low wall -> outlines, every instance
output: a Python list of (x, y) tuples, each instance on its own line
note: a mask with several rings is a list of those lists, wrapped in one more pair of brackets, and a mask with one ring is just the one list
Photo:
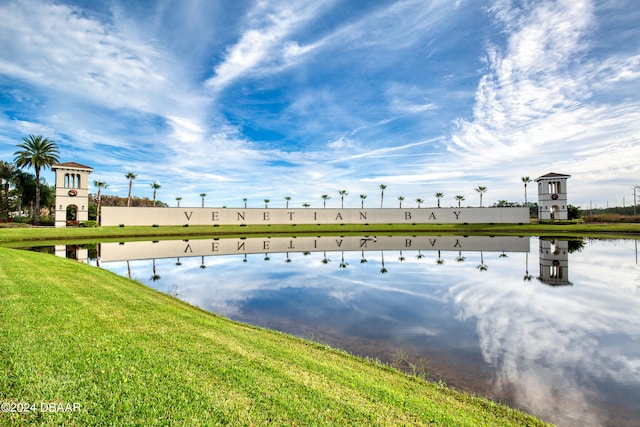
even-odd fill
[(185, 208), (163, 207), (101, 207), (101, 225), (108, 226), (129, 225), (188, 225), (297, 224), (349, 224), (430, 223), (438, 224), (451, 223), (529, 223), (529, 207), (483, 208), (419, 208), (403, 209), (399, 208), (349, 209), (326, 208), (321, 209), (247, 208)]

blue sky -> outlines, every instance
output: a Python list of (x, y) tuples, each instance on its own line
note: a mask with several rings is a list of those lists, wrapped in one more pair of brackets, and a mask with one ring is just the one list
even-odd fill
[[(467, 0), (347, 1), (288, 0), (270, 1), (223, 0), (87, 1), (1, 0), (0, 9), (0, 159), (12, 160), (17, 145), (27, 134), (42, 134), (59, 143), (62, 161), (75, 161), (95, 168), (91, 178), (109, 183), (106, 194), (127, 196), (126, 172), (135, 172), (134, 195), (151, 197), (153, 181), (162, 184), (157, 197), (175, 207), (175, 197), (182, 197), (181, 205), (200, 205), (199, 193), (207, 193), (206, 206), (240, 206), (247, 197), (249, 206), (261, 207), (267, 197), (272, 207), (284, 207), (286, 195), (291, 197), (290, 207), (322, 206), (321, 194), (331, 195), (327, 207), (340, 207), (339, 190), (348, 190), (344, 207), (360, 207), (360, 194), (367, 194), (365, 205), (378, 206), (381, 184), (385, 184), (385, 207), (396, 205), (398, 196), (405, 196), (404, 206), (415, 206), (416, 197), (427, 201), (423, 206), (436, 206), (435, 192), (444, 192), (443, 206), (456, 205), (455, 195), (464, 195), (466, 205), (479, 205), (478, 185), (487, 187), (482, 203), (525, 200), (521, 176), (534, 178), (549, 172), (569, 174), (569, 202), (581, 207), (632, 204), (633, 185), (640, 184), (640, 6), (636, 0), (480, 1)], [(528, 200), (536, 200), (537, 188), (529, 184)], [(52, 172), (43, 175), (52, 184)]]

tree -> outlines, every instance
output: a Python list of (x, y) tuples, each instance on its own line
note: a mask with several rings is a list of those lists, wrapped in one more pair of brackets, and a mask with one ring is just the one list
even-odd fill
[[(6, 218), (9, 219), (9, 190), (11, 182), (15, 181), (16, 175), (16, 169), (14, 165), (5, 161), (0, 161), (0, 190), (2, 187), (3, 182), (4, 184), (4, 210), (6, 214)], [(0, 197), (0, 202), (2, 201), (2, 197)]]
[(204, 208), (204, 204), (205, 204), (204, 200), (207, 195), (206, 193), (200, 193), (199, 196), (200, 196), (202, 200), (202, 205), (201, 203), (202, 208)]
[(329, 198), (330, 200), (330, 196), (326, 194), (322, 194), (324, 195), (321, 195), (321, 197), (323, 200), (323, 208), (326, 208), (326, 203)]
[(421, 205), (424, 201), (424, 200), (420, 198), (416, 198), (416, 202), (418, 206), (419, 209)]
[(310, 204), (309, 203), (305, 203), (301, 205), (303, 206), (302, 207), (306, 208), (310, 207)]
[(440, 192), (436, 192), (435, 195), (435, 196), (437, 199), (437, 207), (440, 208), (440, 200), (444, 197), (444, 193)]
[(129, 181), (129, 188), (127, 202), (127, 207), (131, 207), (132, 184), (133, 180), (137, 178), (136, 174), (132, 172), (128, 172), (125, 176)]
[(265, 207), (266, 208), (268, 208), (268, 204), (270, 201), (270, 199), (264, 199)]
[(157, 181), (151, 184), (150, 185), (153, 190), (153, 207), (157, 206), (156, 205), (156, 202), (157, 190), (161, 188), (161, 184)]
[(289, 200), (290, 202), (291, 198), (290, 196), (285, 196), (284, 198), (286, 202), (286, 204), (285, 208), (288, 209), (289, 205)]
[(405, 198), (405, 197), (401, 195), (402, 196), (398, 196), (399, 204), (399, 208), (402, 208), (402, 202)]
[(365, 208), (364, 207), (364, 201), (367, 197), (368, 196), (364, 194), (360, 194), (361, 204), (361, 209)]
[(109, 186), (104, 181), (100, 181), (94, 180), (94, 186), (98, 189), (97, 198), (96, 223), (100, 224), (101, 208), (101, 191), (104, 187), (105, 189)]
[(243, 198), (244, 206), (245, 210), (247, 206), (247, 198)]
[(479, 186), (474, 190), (480, 194), (480, 207), (482, 207), (482, 202), (483, 192), (484, 194), (487, 190), (487, 188), (483, 186)]
[(17, 145), (21, 149), (14, 153), (15, 157), (14, 162), (18, 168), (33, 167), (35, 171), (36, 183), (34, 223), (39, 224), (40, 204), (40, 172), (42, 168), (49, 168), (59, 161), (59, 150), (57, 144), (53, 141), (40, 135), (30, 135), (27, 137), (23, 138), (24, 143)]
[(339, 190), (339, 194), (341, 197), (341, 208), (344, 208), (344, 196), (349, 194), (348, 193), (346, 190)]
[(177, 207), (180, 207), (180, 202), (182, 199), (182, 197), (178, 197), (180, 196), (176, 197), (177, 205)]
[(529, 176), (524, 176), (520, 178), (524, 184), (525, 203), (525, 207), (527, 204), (527, 184), (531, 182), (531, 180)]
[(385, 184), (380, 184), (379, 188), (381, 189), (381, 208), (383, 207), (384, 191), (387, 187)]
[(461, 205), (461, 201), (464, 201), (465, 199), (465, 197), (461, 195), (456, 195), (455, 198), (458, 202), (458, 206), (460, 209)]

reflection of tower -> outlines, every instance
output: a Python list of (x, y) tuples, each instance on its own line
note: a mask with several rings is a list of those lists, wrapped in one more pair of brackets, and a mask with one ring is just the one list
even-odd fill
[(66, 227), (67, 217), (79, 223), (88, 220), (89, 192), (89, 174), (94, 170), (90, 167), (72, 162), (51, 165), (51, 169), (55, 172), (56, 191), (55, 214), (55, 227)]
[(84, 263), (88, 263), (88, 249), (80, 247), (79, 245), (55, 245), (54, 248), (55, 254), (60, 257), (74, 259)]
[(539, 246), (540, 250), (539, 257), (539, 266), (540, 274), (538, 278), (541, 282), (552, 286), (573, 285), (569, 280), (568, 261), (568, 249), (569, 245), (567, 240), (551, 240), (539, 239)]
[(538, 216), (539, 220), (568, 220), (567, 199), (567, 180), (571, 176), (555, 173), (549, 173), (534, 180), (538, 183)]

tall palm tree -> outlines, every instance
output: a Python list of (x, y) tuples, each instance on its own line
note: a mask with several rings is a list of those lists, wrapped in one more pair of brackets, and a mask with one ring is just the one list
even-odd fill
[(416, 202), (418, 206), (419, 209), (421, 205), (424, 201), (424, 200), (420, 198), (416, 198)]
[(24, 143), (17, 145), (21, 149), (14, 153), (15, 157), (14, 162), (18, 168), (33, 167), (35, 171), (36, 179), (35, 210), (34, 222), (39, 224), (40, 204), (40, 172), (42, 168), (49, 168), (59, 161), (59, 150), (57, 144), (53, 141), (40, 135), (30, 135), (27, 137), (23, 138)]
[(285, 208), (288, 209), (289, 203), (289, 202), (291, 199), (291, 197), (289, 196), (285, 196), (284, 198), (286, 202), (286, 204)]
[(302, 204), (302, 207), (307, 208), (311, 206), (309, 203), (306, 203)]
[(247, 206), (247, 198), (243, 198), (244, 206), (245, 210)]
[(270, 201), (270, 199), (264, 199), (265, 207), (266, 208), (268, 208), (268, 204)]
[(326, 203), (329, 198), (330, 200), (330, 196), (326, 194), (322, 194), (324, 195), (321, 195), (321, 197), (323, 200), (323, 208), (326, 208)]
[(482, 202), (483, 192), (484, 194), (487, 190), (487, 188), (483, 186), (479, 186), (474, 190), (480, 194), (480, 207), (482, 207)]
[(524, 184), (525, 203), (525, 206), (528, 206), (527, 199), (527, 184), (531, 182), (532, 181), (530, 177), (528, 176), (524, 176), (520, 178)]
[(349, 194), (348, 193), (346, 190), (339, 190), (339, 194), (341, 197), (341, 208), (344, 208), (344, 196)]
[(365, 208), (364, 207), (364, 201), (367, 197), (368, 196), (364, 194), (360, 194), (361, 204), (361, 209)]
[(200, 196), (202, 200), (202, 204), (201, 205), (203, 209), (204, 207), (204, 202), (205, 204), (204, 200), (207, 195), (206, 193), (200, 193), (199, 196)]
[(455, 198), (458, 202), (458, 206), (460, 209), (461, 205), (461, 201), (464, 201), (465, 199), (465, 197), (461, 195), (456, 195)]
[(399, 204), (399, 208), (402, 208), (402, 202), (405, 198), (405, 197), (401, 195), (402, 196), (398, 196)]
[(131, 205), (132, 184), (133, 180), (137, 178), (136, 174), (132, 172), (128, 172), (125, 176), (129, 181), (129, 188), (127, 202), (127, 207), (130, 207)]
[[(4, 210), (6, 213), (8, 220), (9, 216), (9, 190), (11, 182), (15, 180), (16, 176), (16, 169), (14, 165), (5, 161), (0, 161), (0, 189), (4, 181)], [(2, 197), (0, 197), (0, 202), (2, 201)]]
[(385, 184), (380, 184), (379, 188), (381, 189), (381, 208), (383, 207), (384, 191), (387, 187)]
[(94, 180), (94, 187), (95, 185), (98, 190), (97, 199), (96, 222), (100, 225), (101, 205), (101, 191), (104, 187), (105, 189), (109, 186), (104, 181), (100, 181)]
[(177, 207), (180, 207), (180, 202), (182, 199), (182, 197), (178, 197), (180, 196), (176, 197), (177, 205)]
[(157, 181), (149, 185), (153, 188), (153, 207), (157, 206), (156, 205), (156, 202), (157, 190), (161, 188), (161, 184)]
[(437, 199), (437, 207), (440, 208), (440, 200), (444, 197), (444, 193), (440, 192), (436, 192), (435, 195), (435, 196)]

